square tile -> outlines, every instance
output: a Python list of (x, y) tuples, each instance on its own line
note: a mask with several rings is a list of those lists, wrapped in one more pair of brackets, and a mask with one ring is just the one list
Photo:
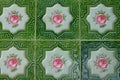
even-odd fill
[[(80, 80), (81, 78), (80, 73), (81, 75), (80, 71), (81, 67), (80, 62), (81, 58), (80, 60), (79, 46), (79, 42), (75, 41), (76, 42), (70, 41), (60, 41), (56, 42), (52, 41), (38, 41), (37, 44), (38, 44), (37, 46), (37, 50), (36, 54), (37, 58), (37, 71), (36, 69), (37, 76), (37, 80), (45, 80), (49, 79), (54, 80), (56, 79), (61, 80), (61, 79), (68, 80)], [(42, 76), (39, 76), (40, 75)]]
[(79, 15), (78, 13), (79, 9), (78, 1), (76, 0), (77, 1), (69, 0), (64, 1), (66, 0), (38, 0), (37, 13), (37, 39), (78, 39), (79, 37), (79, 21), (78, 23)]
[(119, 58), (120, 42), (116, 41), (118, 42), (112, 41), (106, 41), (108, 42), (104, 41), (103, 42), (95, 41), (97, 42), (89, 41), (84, 42), (86, 41), (82, 42), (82, 65), (81, 63), (82, 67), (82, 80), (119, 80), (120, 78), (119, 73), (120, 75), (120, 67), (119, 60), (120, 60)]
[(0, 1), (0, 39), (33, 39), (35, 29), (34, 31), (35, 20), (34, 22), (35, 10), (34, 12), (35, 8), (35, 5), (33, 0), (16, 0), (12, 1), (14, 0), (9, 1), (7, 0), (2, 0), (4, 1)]
[(120, 6), (115, 4), (120, 4), (119, 0), (114, 0), (116, 1), (111, 0), (107, 1), (108, 0), (91, 0), (93, 1), (85, 0), (81, 0), (80, 9), (80, 23), (82, 39), (120, 39), (119, 35), (120, 35), (119, 14), (119, 10), (120, 10), (119, 8)]
[(14, 79), (14, 80), (19, 79), (24, 80), (28, 80), (32, 79), (33, 80), (34, 76), (34, 65), (33, 61), (34, 57), (33, 59), (34, 54), (32, 53), (34, 53), (33, 42), (27, 41), (0, 41), (0, 64), (1, 62), (0, 67), (1, 72), (0, 74), (0, 78), (1, 80), (3, 79), (7, 80), (5, 79), (9, 80)]

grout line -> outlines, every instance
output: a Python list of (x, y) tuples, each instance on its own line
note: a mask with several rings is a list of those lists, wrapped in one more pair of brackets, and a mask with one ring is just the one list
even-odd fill
[(79, 21), (78, 19), (79, 23), (79, 40), (81, 40), (81, 28), (80, 24), (81, 26), (80, 20), (81, 22), (80, 13), (80, 0), (78, 0), (78, 4), (79, 8), (78, 12), (79, 14)]
[(33, 41), (36, 46), (35, 42), (36, 43), (38, 41), (102, 41), (100, 42), (105, 41), (120, 41), (120, 39), (62, 39), (64, 40), (60, 39), (62, 40), (56, 39), (35, 39), (35, 36), (34, 39), (0, 39), (0, 41)]
[(34, 39), (0, 39), (0, 41), (34, 41)]
[(79, 67), (80, 71), (80, 79), (82, 79), (82, 63), (81, 50), (81, 42), (82, 44), (81, 40), (82, 42), (81, 37), (81, 28), (80, 24), (81, 26), (80, 20), (81, 22), (80, 18), (81, 20), (80, 15), (80, 0), (78, 0), (79, 10), (78, 9), (79, 15), (79, 54), (80, 60), (79, 65), (80, 63), (80, 69)]
[(50, 39), (39, 39), (36, 41), (81, 41), (79, 42), (86, 41), (102, 41), (100, 42), (105, 41), (120, 41), (120, 39), (67, 39), (59, 40), (55, 39), (57, 40), (52, 39), (48, 40)]
[(36, 64), (36, 27), (37, 21), (36, 23), (37, 19), (37, 0), (35, 0), (35, 20), (34, 33), (34, 80), (38, 80), (35, 78), (37, 77), (36, 74), (36, 67), (37, 69)]
[(82, 56), (81, 47), (82, 49), (81, 44), (83, 42), (79, 41), (79, 54), (80, 60), (79, 65), (80, 63), (80, 79), (82, 80)]
[(47, 39), (40, 39), (36, 41), (79, 41), (79, 39), (62, 39), (64, 40), (60, 39), (62, 40), (54, 39), (49, 39), (51, 40)]
[(82, 39), (82, 41), (120, 41), (120, 39)]

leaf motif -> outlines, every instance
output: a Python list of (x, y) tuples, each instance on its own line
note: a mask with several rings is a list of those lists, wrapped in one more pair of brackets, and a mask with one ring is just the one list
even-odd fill
[(20, 16), (20, 20), (22, 20), (22, 16), (23, 17), (20, 13), (19, 18)]
[(53, 55), (58, 58), (61, 58), (63, 56), (58, 54), (57, 54)]
[(20, 66), (21, 64), (22, 59), (18, 58), (18, 62)]
[(63, 70), (59, 69), (56, 71), (59, 72)]
[(102, 25), (99, 27), (103, 28), (107, 25), (105, 24), (103, 25)]
[(7, 61), (4, 61), (4, 65), (7, 65)]
[(10, 25), (8, 17), (6, 17), (6, 20)]
[(105, 14), (105, 11), (101, 10), (97, 12), (99, 13), (97, 14)]
[(58, 28), (62, 26), (62, 24), (60, 24), (55, 27), (59, 27)]
[(106, 17), (107, 15), (107, 19), (108, 21), (110, 17), (107, 13)]
[(16, 24), (12, 26), (14, 28), (18, 26), (18, 24)]
[(58, 14), (63, 13), (61, 11), (57, 10), (56, 9), (55, 14)]
[(109, 65), (111, 63), (111, 59), (109, 58), (107, 58), (108, 62)]
[[(93, 21), (96, 22), (96, 21), (95, 17), (93, 17)], [(96, 23), (96, 24), (97, 24), (98, 23)]]
[(50, 21), (53, 25), (52, 18), (51, 17), (47, 18), (49, 19), (49, 23)]
[(18, 56), (15, 54), (10, 54), (9, 58), (14, 57), (16, 58)]
[(64, 58), (62, 59), (64, 64), (65, 64), (67, 60)]
[(99, 55), (99, 58), (106, 58), (108, 56), (103, 53)]
[(10, 12), (13, 14), (18, 14), (18, 11), (14, 11), (16, 10)]
[(104, 69), (103, 71), (102, 69), (102, 72), (106, 72), (107, 70), (108, 69)]
[(16, 68), (14, 69), (12, 69), (11, 72), (14, 72), (18, 69)]
[(63, 14), (63, 20), (66, 20), (66, 16), (67, 15)]
[(97, 67), (97, 62), (95, 61), (93, 61), (95, 67), (96, 65)]

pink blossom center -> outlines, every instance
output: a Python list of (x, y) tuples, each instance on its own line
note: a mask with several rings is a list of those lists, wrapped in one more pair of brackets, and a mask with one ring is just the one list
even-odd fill
[(98, 68), (102, 69), (102, 70), (108, 67), (108, 60), (104, 58), (100, 58), (97, 60), (97, 64)]
[(18, 24), (18, 23), (20, 20), (19, 15), (15, 14), (11, 14), (9, 17), (9, 22), (12, 24)]
[(9, 59), (8, 60), (7, 64), (9, 68), (14, 69), (18, 66), (18, 60), (15, 58), (13, 57)]
[(96, 16), (96, 22), (100, 25), (105, 25), (105, 24), (107, 20), (107, 19), (106, 15), (102, 14), (100, 14)]
[(61, 58), (54, 58), (52, 62), (53, 68), (57, 69), (61, 69), (63, 65), (63, 62)]
[(63, 21), (63, 16), (60, 14), (56, 14), (52, 16), (52, 20), (54, 24), (61, 24)]

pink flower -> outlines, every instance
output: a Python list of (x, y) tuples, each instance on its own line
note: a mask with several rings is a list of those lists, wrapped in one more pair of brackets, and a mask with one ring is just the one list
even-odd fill
[(96, 22), (100, 25), (105, 25), (105, 24), (107, 20), (107, 19), (106, 15), (102, 14), (100, 14), (96, 16)]
[(61, 24), (63, 21), (63, 16), (60, 14), (56, 14), (52, 16), (52, 20), (54, 24)]
[(101, 69), (103, 70), (104, 69), (108, 67), (108, 60), (104, 58), (99, 58), (97, 61), (97, 66)]
[(15, 58), (13, 57), (9, 59), (8, 60), (7, 64), (9, 68), (14, 69), (18, 66), (18, 60)]
[(54, 58), (52, 62), (53, 68), (58, 69), (62, 68), (63, 64), (63, 62), (61, 58)]
[(12, 24), (18, 24), (18, 23), (20, 20), (19, 15), (15, 14), (11, 14), (9, 17), (9, 22)]

